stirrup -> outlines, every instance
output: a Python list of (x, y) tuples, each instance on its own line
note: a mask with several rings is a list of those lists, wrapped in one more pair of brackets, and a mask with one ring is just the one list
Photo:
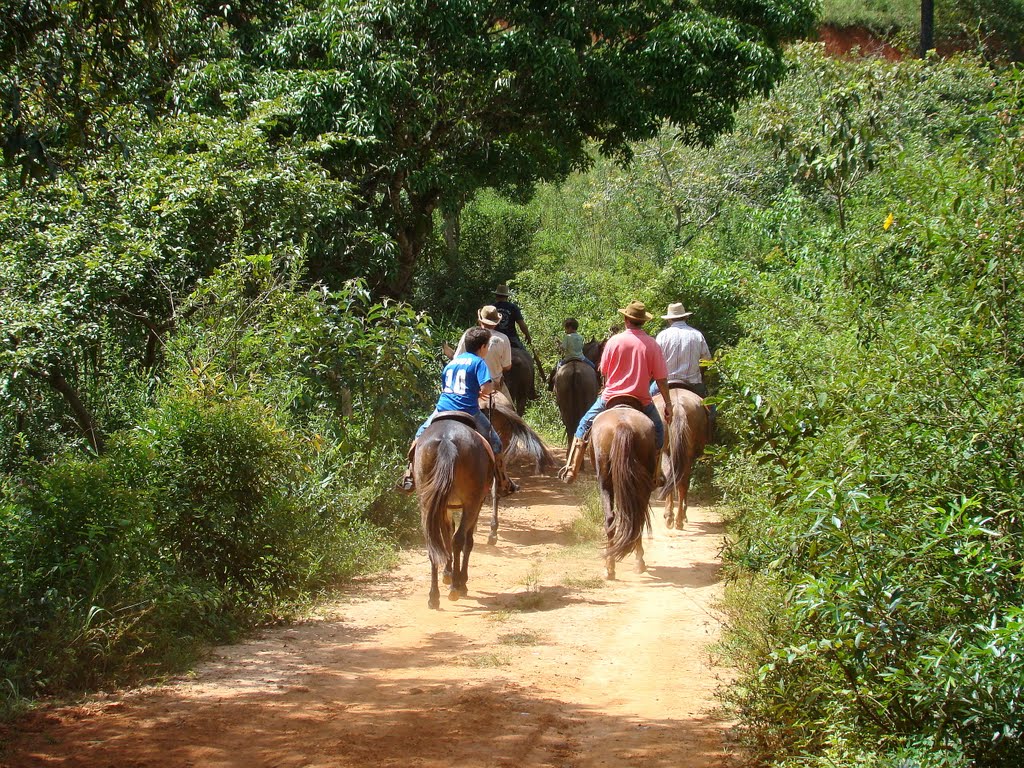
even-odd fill
[(415, 490), (414, 476), (411, 470), (407, 470), (395, 484), (395, 489), (400, 492), (410, 494), (414, 492)]
[(565, 483), (570, 484), (574, 482), (582, 468), (585, 459), (585, 455), (588, 445), (588, 438), (578, 438), (574, 437), (573, 442), (570, 446), (565, 465), (558, 470), (557, 476)]

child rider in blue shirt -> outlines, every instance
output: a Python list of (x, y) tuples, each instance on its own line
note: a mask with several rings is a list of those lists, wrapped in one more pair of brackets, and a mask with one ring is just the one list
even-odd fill
[[(441, 393), (433, 412), (421, 425), (416, 432), (417, 439), (439, 413), (445, 411), (462, 411), (474, 417), (479, 431), (488, 441), (495, 455), (495, 473), (498, 481), (499, 495), (506, 496), (518, 490), (518, 486), (508, 476), (504, 468), (501, 440), (483, 411), (479, 408), (479, 398), (495, 391), (489, 370), (481, 354), (490, 340), (490, 331), (484, 328), (474, 328), (467, 331), (465, 338), (465, 352), (454, 357), (443, 369)], [(409, 466), (396, 487), (403, 492), (414, 491), (413, 464), (416, 443), (414, 439), (408, 455)]]

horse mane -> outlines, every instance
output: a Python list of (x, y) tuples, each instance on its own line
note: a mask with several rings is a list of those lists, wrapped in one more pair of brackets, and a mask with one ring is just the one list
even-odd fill
[(444, 568), (452, 554), (452, 543), (453, 529), (451, 517), (448, 513), (447, 504), (454, 482), (458, 450), (454, 440), (448, 435), (443, 435), (438, 441), (435, 456), (434, 470), (428, 477), (423, 479), (419, 488), (421, 520), (430, 561), (439, 568)]
[(646, 467), (637, 458), (636, 434), (627, 424), (617, 424), (613, 435), (608, 457), (615, 498), (616, 512), (606, 554), (619, 562), (632, 551), (642, 536), (644, 528), (651, 528), (649, 500), (652, 488), (652, 478)]
[(507, 461), (514, 461), (526, 457), (533, 461), (536, 474), (542, 474), (559, 466), (559, 463), (545, 445), (537, 433), (520, 417), (518, 413), (505, 402), (497, 401), (491, 406), (484, 409), (485, 413), (492, 411), (497, 413), (505, 420), (511, 433), (511, 437), (508, 445), (502, 447)]

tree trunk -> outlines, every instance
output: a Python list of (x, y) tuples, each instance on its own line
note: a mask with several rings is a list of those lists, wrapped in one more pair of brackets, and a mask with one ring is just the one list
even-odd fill
[(443, 233), (449, 258), (453, 263), (457, 261), (459, 257), (459, 249), (461, 233), (460, 217), (462, 208), (461, 204), (452, 210), (448, 210), (442, 209), (443, 215)]
[(921, 0), (920, 48), (919, 54), (921, 58), (925, 57), (929, 51), (933, 49), (934, 45), (934, 0)]
[(89, 441), (94, 451), (98, 455), (103, 453), (105, 449), (105, 441), (91, 413), (85, 405), (72, 385), (68, 382), (59, 368), (54, 367), (47, 372), (37, 371), (29, 371), (37, 378), (47, 383), (61, 395), (73, 414), (76, 422)]
[(433, 229), (433, 213), (436, 207), (438, 195), (436, 190), (417, 195), (407, 193), (403, 186), (406, 177), (400, 174), (393, 180), (389, 193), (390, 200), (395, 222), (395, 237), (398, 248), (398, 259), (394, 279), (384, 287), (384, 292), (393, 298), (404, 299), (408, 297), (417, 262), (425, 244)]

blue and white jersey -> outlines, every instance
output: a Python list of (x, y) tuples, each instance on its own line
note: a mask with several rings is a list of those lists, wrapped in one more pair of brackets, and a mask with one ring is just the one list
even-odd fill
[(436, 406), (437, 411), (462, 411), (475, 416), (479, 411), (478, 399), (482, 386), (491, 380), (491, 375), (484, 359), (472, 353), (465, 352), (456, 356), (442, 371), (442, 392)]

